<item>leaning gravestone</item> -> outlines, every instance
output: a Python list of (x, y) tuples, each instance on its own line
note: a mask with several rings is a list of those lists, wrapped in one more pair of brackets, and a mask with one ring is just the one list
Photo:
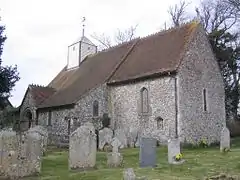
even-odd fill
[(114, 138), (112, 143), (111, 144), (113, 148), (112, 151), (112, 153), (108, 153), (107, 156), (107, 165), (110, 167), (118, 167), (122, 165), (123, 159), (123, 155), (122, 157), (121, 153), (118, 152), (119, 146), (120, 148), (121, 142), (116, 138)]
[(224, 127), (221, 132), (220, 143), (220, 150), (221, 152), (230, 150), (230, 133), (227, 127)]
[(168, 160), (169, 164), (181, 164), (185, 161), (180, 157), (178, 160), (178, 157), (176, 159), (177, 154), (179, 156), (180, 154), (181, 156), (180, 145), (180, 140), (177, 138), (173, 139), (170, 139), (168, 142)]
[(139, 159), (140, 163), (140, 167), (156, 167), (156, 139), (144, 137), (141, 137), (140, 144), (140, 154)]
[(110, 128), (106, 128), (107, 127), (103, 128), (103, 129), (99, 131), (99, 149), (102, 150), (103, 150), (104, 146), (104, 145), (109, 144), (112, 142), (113, 136), (113, 132)]
[(82, 126), (81, 126), (70, 135), (69, 152), (69, 170), (73, 169), (84, 170), (91, 169), (95, 168), (96, 160), (96, 138), (95, 129), (92, 123), (86, 123)]

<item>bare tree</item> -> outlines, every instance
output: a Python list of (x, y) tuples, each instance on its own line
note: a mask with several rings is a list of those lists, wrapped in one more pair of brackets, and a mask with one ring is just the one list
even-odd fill
[(122, 30), (118, 29), (114, 35), (114, 37), (113, 38), (105, 34), (104, 33), (99, 35), (95, 33), (90, 37), (94, 38), (99, 44), (98, 45), (98, 49), (100, 49), (100, 50), (112, 47), (114, 45), (129, 41), (130, 41), (136, 37), (136, 32), (138, 25), (134, 25), (136, 26), (132, 26), (124, 30)]
[(181, 0), (179, 4), (175, 4), (174, 6), (170, 6), (168, 12), (170, 14), (171, 20), (173, 24), (173, 26), (177, 27), (179, 26), (186, 21), (187, 21), (186, 9), (190, 3), (187, 3), (187, 2), (183, 0), (182, 2)]
[(201, 2), (200, 7), (195, 9), (196, 13), (197, 13), (197, 17), (201, 22), (207, 32), (213, 32), (214, 30), (223, 29), (226, 31), (230, 30), (233, 26), (237, 24), (239, 20), (239, 11), (236, 6), (232, 6), (234, 5), (228, 2), (232, 0), (221, 1), (223, 0), (214, 0), (216, 1), (209, 0), (205, 0)]
[(236, 9), (240, 10), (240, 0), (225, 0), (225, 2), (226, 2), (234, 6), (236, 7), (234, 8), (238, 8)]
[(131, 27), (123, 31), (122, 32), (119, 28), (116, 34), (115, 35), (115, 42), (117, 43), (121, 43), (125, 42), (130, 41), (134, 38), (135, 38), (136, 32), (136, 28), (137, 30), (138, 25), (134, 25), (136, 26), (131, 26)]

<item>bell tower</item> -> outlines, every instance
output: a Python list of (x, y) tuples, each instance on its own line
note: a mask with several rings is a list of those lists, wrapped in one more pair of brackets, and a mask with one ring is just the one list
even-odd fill
[(85, 23), (85, 17), (84, 17), (82, 22), (83, 24), (82, 37), (69, 46), (68, 47), (68, 54), (67, 69), (70, 69), (79, 67), (80, 64), (88, 55), (93, 54), (97, 52), (97, 46), (92, 43), (86, 36), (85, 38), (85, 26), (84, 21)]

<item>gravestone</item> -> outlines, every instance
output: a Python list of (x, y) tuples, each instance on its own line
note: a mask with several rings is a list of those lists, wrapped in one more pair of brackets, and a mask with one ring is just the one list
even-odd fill
[(70, 135), (69, 152), (69, 169), (87, 170), (95, 168), (96, 160), (96, 138), (95, 129), (92, 123), (86, 123), (82, 126), (81, 126), (77, 129)]
[(156, 167), (156, 139), (145, 137), (141, 137), (140, 144), (140, 150), (139, 155), (140, 167)]
[(0, 135), (1, 141), (1, 149), (2, 147), (1, 156), (1, 175), (6, 178), (14, 178), (18, 179), (22, 177), (33, 175), (37, 174), (35, 173), (40, 173), (41, 169), (41, 162), (42, 158), (41, 157), (42, 153), (41, 138), (38, 133), (30, 133), (26, 132), (19, 134), (14, 133), (16, 132), (9, 132)]
[(136, 128), (129, 128), (128, 139), (129, 148), (130, 147), (135, 147), (135, 143), (137, 142), (138, 134), (138, 129)]
[(107, 127), (103, 128), (103, 129), (99, 131), (99, 149), (102, 150), (103, 150), (104, 146), (104, 145), (109, 144), (112, 142), (113, 136), (113, 132), (110, 128), (106, 128)]
[(115, 130), (115, 137), (119, 139), (121, 143), (120, 149), (121, 147), (121, 149), (127, 147), (127, 138), (124, 130), (122, 129), (119, 129)]
[(175, 158), (176, 156), (177, 155), (181, 153), (180, 148), (180, 140), (177, 138), (173, 139), (170, 139), (168, 142), (168, 163), (171, 164), (181, 164), (185, 161), (182, 159), (181, 158), (178, 162)]
[(228, 150), (226, 149), (230, 150), (230, 133), (227, 127), (224, 127), (221, 132), (220, 143), (220, 151), (222, 152)]
[(35, 132), (40, 134), (42, 142), (43, 152), (43, 153), (46, 152), (47, 148), (48, 140), (48, 133), (47, 129), (42, 126), (38, 125), (37, 126), (33, 126), (35, 127), (29, 129), (28, 132)]
[(135, 180), (136, 178), (136, 176), (133, 169), (131, 168), (127, 168), (129, 169), (124, 170), (123, 175), (123, 179), (126, 180)]
[(120, 148), (121, 142), (116, 138), (114, 138), (112, 143), (111, 144), (113, 147), (112, 152), (107, 154), (107, 165), (110, 167), (118, 167), (122, 165), (123, 159), (123, 155), (122, 157), (121, 153), (118, 152), (119, 146)]
[(134, 172), (132, 168), (127, 168), (129, 169), (125, 169), (123, 172), (123, 180), (146, 180), (148, 179), (144, 176), (145, 177), (137, 177)]

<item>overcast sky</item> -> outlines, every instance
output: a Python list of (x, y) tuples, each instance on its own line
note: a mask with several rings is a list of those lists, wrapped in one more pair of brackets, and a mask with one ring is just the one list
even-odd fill
[[(167, 13), (169, 6), (180, 2), (177, 0), (89, 0), (0, 0), (0, 15), (2, 20), (0, 23), (6, 26), (5, 34), (7, 35), (7, 39), (5, 43), (2, 58), (4, 64), (12, 65), (16, 64), (21, 78), (12, 92), (13, 97), (10, 100), (14, 106), (20, 105), (28, 85), (32, 83), (46, 86), (67, 63), (67, 47), (73, 42), (81, 36), (82, 30), (81, 20), (84, 15), (86, 18), (86, 28), (85, 33), (87, 37), (94, 33), (101, 34), (103, 33), (111, 35), (118, 29), (124, 29), (136, 24), (138, 24), (137, 33), (138, 36), (145, 36), (161, 30), (164, 26), (165, 21), (169, 22), (169, 16)], [(192, 0), (188, 10), (193, 9), (199, 0)]]

